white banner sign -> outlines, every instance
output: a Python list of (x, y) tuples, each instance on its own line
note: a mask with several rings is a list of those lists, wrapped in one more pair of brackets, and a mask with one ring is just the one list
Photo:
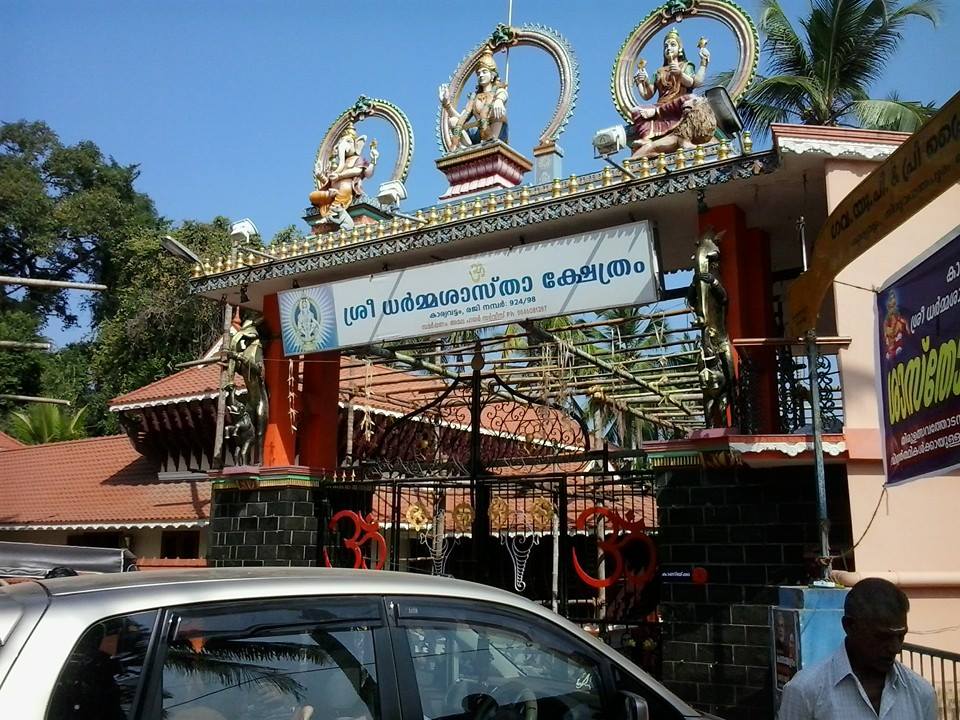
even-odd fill
[(657, 278), (651, 226), (646, 221), (493, 252), (283, 292), (278, 295), (284, 350), (288, 356), (369, 344), (395, 339), (426, 336), (621, 306), (645, 304), (657, 300)]

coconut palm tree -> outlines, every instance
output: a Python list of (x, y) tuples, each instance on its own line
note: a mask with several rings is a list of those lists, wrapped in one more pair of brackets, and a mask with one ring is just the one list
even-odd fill
[(40, 444), (81, 438), (86, 436), (83, 420), (86, 406), (75, 410), (52, 404), (34, 404), (26, 412), (12, 412), (10, 418), (10, 430), (12, 435), (26, 444)]
[(750, 130), (764, 132), (770, 124), (787, 122), (822, 125), (852, 125), (872, 129), (914, 131), (937, 110), (932, 103), (902, 100), (895, 93), (884, 100), (869, 97), (869, 87), (881, 77), (902, 39), (902, 29), (911, 17), (925, 18), (937, 26), (942, 0), (918, 0), (905, 4), (898, 0), (811, 0), (811, 12), (795, 27), (788, 19), (778, 0), (761, 0), (760, 27), (769, 75), (759, 78), (740, 101), (739, 112)]

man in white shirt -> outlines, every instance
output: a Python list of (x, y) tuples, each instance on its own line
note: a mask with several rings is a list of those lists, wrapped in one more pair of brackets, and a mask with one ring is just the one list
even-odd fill
[(828, 659), (800, 672), (784, 688), (777, 720), (937, 720), (936, 696), (931, 685), (920, 676), (897, 661), (907, 630), (908, 597), (890, 581), (877, 578), (866, 578), (855, 584), (846, 597), (842, 622), (846, 637), (839, 649)]

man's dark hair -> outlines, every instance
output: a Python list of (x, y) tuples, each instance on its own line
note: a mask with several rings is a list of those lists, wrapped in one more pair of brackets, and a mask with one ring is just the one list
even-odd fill
[(905, 593), (890, 581), (880, 578), (865, 578), (856, 583), (846, 596), (844, 604), (844, 613), (846, 617), (853, 619), (870, 619), (892, 615), (897, 616), (909, 612), (909, 600)]
[(47, 579), (64, 577), (77, 576), (78, 572), (70, 567), (62, 566), (58, 566), (52, 568), (45, 573), (44, 578)]

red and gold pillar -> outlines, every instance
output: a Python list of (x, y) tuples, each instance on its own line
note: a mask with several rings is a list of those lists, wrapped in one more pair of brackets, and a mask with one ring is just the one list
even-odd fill
[[(724, 205), (711, 208), (699, 215), (699, 232), (703, 233), (711, 228), (724, 234), (718, 244), (720, 248), (720, 271), (721, 281), (728, 295), (727, 328), (730, 339), (771, 337), (775, 334), (769, 240), (763, 231), (747, 228), (742, 209), (735, 205)], [(761, 432), (772, 432), (775, 428), (776, 416), (776, 375), (774, 351), (769, 348), (757, 348), (750, 351), (754, 364), (756, 396), (755, 401)], [(740, 359), (735, 349), (733, 355), (735, 370), (738, 374)]]
[(299, 442), (300, 465), (320, 470), (325, 474), (332, 474), (338, 465), (338, 448), (340, 360), (340, 351), (330, 351), (307, 356), (303, 374), (302, 413), (298, 430)]
[(268, 422), (265, 435), (262, 467), (292, 467), (296, 462), (295, 438), (287, 406), (288, 363), (284, 357), (277, 294), (264, 297), (263, 311), (265, 332), (267, 339), (264, 346), (264, 378), (268, 394), (269, 406)]

